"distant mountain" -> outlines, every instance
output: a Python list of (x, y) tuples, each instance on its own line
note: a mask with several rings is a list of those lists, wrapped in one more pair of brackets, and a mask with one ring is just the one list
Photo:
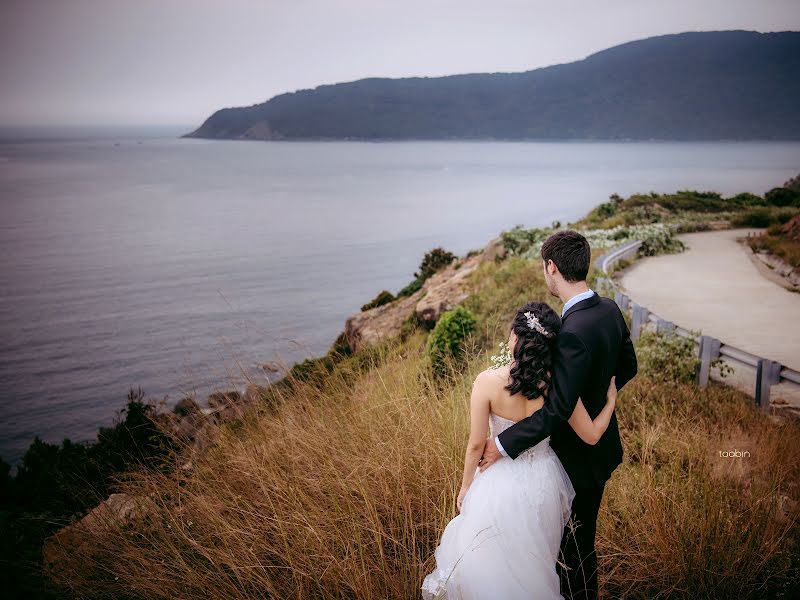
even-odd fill
[(615, 46), (579, 61), (518, 73), (490, 73), (393, 79), (370, 78), (281, 94), (259, 105), (218, 110), (193, 132), (182, 137), (276, 140), (321, 139), (396, 140), (421, 139), (646, 139), (687, 140), (800, 139), (800, 32), (763, 33), (743, 31), (685, 33), (656, 37)]

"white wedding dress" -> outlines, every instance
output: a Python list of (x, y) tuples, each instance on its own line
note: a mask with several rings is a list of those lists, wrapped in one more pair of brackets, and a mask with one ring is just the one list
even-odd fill
[[(561, 462), (550, 447), (549, 436), (514, 459), (502, 457), (482, 473), (478, 471), (463, 501), (461, 512), (447, 524), (435, 553), (436, 569), (425, 578), (421, 588), (424, 600), (520, 600), (561, 599), (556, 563), (563, 531), (568, 520), (575, 491)], [(515, 423), (490, 412), (490, 429), (493, 437)]]

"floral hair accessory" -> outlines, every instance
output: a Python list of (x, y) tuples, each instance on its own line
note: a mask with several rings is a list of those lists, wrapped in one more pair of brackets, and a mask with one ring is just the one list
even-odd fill
[(527, 322), (529, 328), (537, 331), (546, 337), (551, 337), (553, 334), (544, 327), (540, 322), (537, 317), (527, 310), (524, 314), (526, 316)]

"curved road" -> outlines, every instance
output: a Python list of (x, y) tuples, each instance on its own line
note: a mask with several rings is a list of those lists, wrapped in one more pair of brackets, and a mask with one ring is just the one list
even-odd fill
[[(688, 329), (699, 330), (726, 343), (757, 355), (777, 361), (796, 370), (800, 370), (800, 294), (789, 291), (762, 276), (749, 258), (747, 249), (735, 240), (754, 230), (738, 229), (687, 234), (678, 237), (689, 247), (684, 253), (643, 258), (622, 273), (621, 284), (630, 297), (661, 317)], [(786, 389), (793, 403), (800, 395), (785, 384), (773, 389), (773, 393)]]

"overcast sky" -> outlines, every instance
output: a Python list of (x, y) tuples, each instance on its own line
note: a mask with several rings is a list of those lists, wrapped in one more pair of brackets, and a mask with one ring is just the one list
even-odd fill
[(763, 31), (800, 30), (800, 0), (285, 0), (0, 0), (0, 125), (51, 124), (163, 124), (198, 125), (217, 108), (258, 104), (279, 93), (368, 77), (436, 76), (455, 73), (518, 71), (581, 59), (592, 53), (626, 41), (685, 31), (740, 29)]

